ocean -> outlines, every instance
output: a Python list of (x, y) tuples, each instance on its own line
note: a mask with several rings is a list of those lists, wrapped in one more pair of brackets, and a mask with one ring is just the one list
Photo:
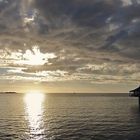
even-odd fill
[(0, 94), (0, 140), (140, 140), (140, 112), (138, 104), (138, 99), (134, 97), (129, 97), (128, 94), (15, 94)]

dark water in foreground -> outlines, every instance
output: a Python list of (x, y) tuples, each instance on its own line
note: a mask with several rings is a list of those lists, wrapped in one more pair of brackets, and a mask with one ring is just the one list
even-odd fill
[(21, 94), (0, 94), (0, 140), (140, 140), (140, 115), (137, 98), (132, 98), (127, 95), (111, 95), (102, 95), (100, 96), (92, 94), (60, 94), (62, 95), (54, 94)]

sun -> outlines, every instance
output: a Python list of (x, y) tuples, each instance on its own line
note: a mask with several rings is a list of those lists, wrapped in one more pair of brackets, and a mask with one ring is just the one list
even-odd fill
[(25, 63), (29, 65), (42, 65), (47, 61), (46, 56), (45, 54), (41, 53), (38, 47), (36, 46), (34, 46), (34, 47), (31, 52), (31, 50), (26, 50), (25, 55), (24, 53), (23, 58), (25, 58)]
[(20, 60), (16, 63), (20, 64), (29, 65), (33, 66), (31, 65), (35, 66), (34, 65), (36, 66), (39, 65), (43, 65), (48, 62), (49, 58), (50, 59), (56, 58), (56, 55), (53, 53), (42, 53), (40, 50), (39, 46), (33, 46), (31, 50), (29, 49), (26, 50), (25, 53), (22, 54), (21, 60)]

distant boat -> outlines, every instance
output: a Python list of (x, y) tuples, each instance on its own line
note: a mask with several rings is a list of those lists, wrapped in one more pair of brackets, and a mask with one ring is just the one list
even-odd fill
[(140, 85), (139, 87), (130, 91), (129, 92), (129, 96), (138, 97), (140, 97)]

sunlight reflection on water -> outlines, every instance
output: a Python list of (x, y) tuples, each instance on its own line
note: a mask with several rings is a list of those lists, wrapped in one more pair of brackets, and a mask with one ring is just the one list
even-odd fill
[(0, 140), (95, 140), (131, 140), (140, 140), (140, 115), (137, 98), (131, 98), (126, 95), (115, 95), (75, 94), (43, 94), (35, 92), (31, 94), (0, 94)]
[(44, 132), (44, 128), (43, 124), (44, 126), (43, 117), (43, 106), (44, 98), (45, 98), (43, 93), (37, 92), (33, 92), (31, 93), (27, 93), (24, 98), (25, 108), (26, 115), (25, 117), (27, 118), (24, 118), (28, 121), (28, 125), (30, 134), (30, 138), (37, 139), (37, 140), (42, 139), (42, 137)]

